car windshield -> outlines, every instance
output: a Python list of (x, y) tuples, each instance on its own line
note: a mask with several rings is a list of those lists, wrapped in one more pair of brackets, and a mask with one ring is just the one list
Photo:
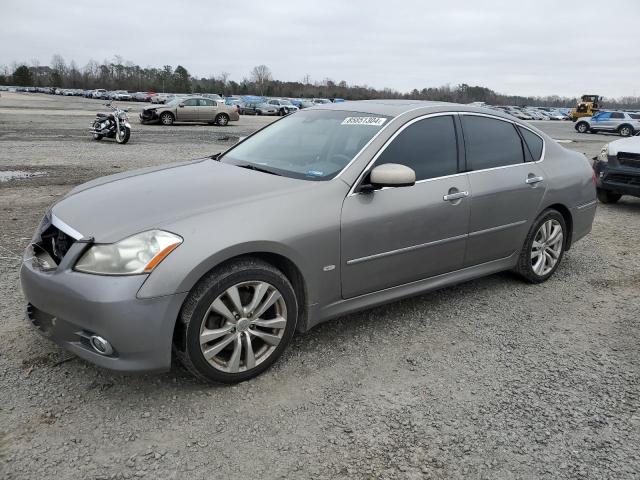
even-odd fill
[(309, 180), (329, 180), (339, 173), (386, 123), (390, 117), (347, 111), (315, 110), (316, 111), (301, 111), (277, 121), (239, 144), (221, 157), (222, 162), (242, 166), (255, 167), (284, 176)]

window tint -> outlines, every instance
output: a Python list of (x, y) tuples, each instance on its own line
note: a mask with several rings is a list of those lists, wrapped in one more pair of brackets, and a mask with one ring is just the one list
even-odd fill
[(404, 129), (388, 146), (377, 159), (376, 165), (388, 163), (397, 163), (405, 165), (413, 169), (416, 174), (416, 180), (421, 180), (454, 174), (458, 172), (457, 163), (457, 144), (453, 116), (441, 116), (429, 118), (415, 122)]
[(610, 118), (611, 114), (610, 112), (606, 112), (596, 115), (597, 120), (606, 120)]
[(614, 119), (620, 119), (624, 118), (624, 114), (621, 112), (615, 112), (611, 113), (611, 118)]
[(531, 155), (531, 161), (539, 161), (542, 155), (543, 145), (543, 140), (537, 135), (526, 128), (518, 127), (525, 141), (528, 151)]
[(522, 143), (512, 123), (485, 117), (468, 115), (461, 115), (463, 127), (467, 157), (467, 162), (472, 170), (478, 170), (516, 164), (524, 162)]
[(206, 99), (200, 99), (199, 102), (200, 106), (216, 106), (216, 102), (212, 101), (214, 100)]
[(183, 102), (185, 106), (197, 106), (198, 104), (198, 100), (196, 99), (188, 99)]
[(632, 119), (639, 120), (640, 118), (640, 114), (630, 114), (630, 116)]

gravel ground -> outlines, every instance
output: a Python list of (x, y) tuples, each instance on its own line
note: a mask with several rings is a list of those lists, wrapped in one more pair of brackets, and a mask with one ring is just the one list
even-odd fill
[[(85, 131), (100, 101), (3, 92), (0, 101), (0, 171), (24, 171), (28, 176), (0, 183), (0, 479), (195, 478), (344, 478), (621, 479), (640, 478), (639, 302), (640, 282), (640, 200), (625, 197), (615, 206), (600, 205), (592, 233), (569, 251), (555, 276), (544, 285), (526, 285), (509, 274), (500, 274), (338, 319), (297, 337), (277, 365), (257, 379), (232, 387), (211, 387), (196, 383), (178, 367), (163, 375), (125, 376), (101, 370), (73, 357), (36, 334), (23, 319), (23, 301), (18, 278), (19, 257), (46, 207), (76, 184), (107, 173), (212, 154), (269, 121), (262, 117), (246, 117), (226, 128), (188, 125), (165, 127), (133, 125), (132, 143), (122, 147), (110, 141), (92, 142)], [(535, 122), (555, 138), (570, 141), (566, 146), (593, 156), (613, 135), (577, 135), (570, 122)]]

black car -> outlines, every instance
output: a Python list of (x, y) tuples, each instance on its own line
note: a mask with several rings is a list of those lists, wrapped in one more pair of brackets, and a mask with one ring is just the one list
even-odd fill
[(634, 136), (611, 142), (603, 146), (599, 155), (595, 157), (593, 167), (596, 178), (597, 194), (599, 200), (603, 203), (615, 203), (624, 195), (640, 197), (640, 132)]

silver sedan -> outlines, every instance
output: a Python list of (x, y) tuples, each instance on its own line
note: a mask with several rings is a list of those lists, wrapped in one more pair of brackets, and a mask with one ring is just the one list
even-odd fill
[(542, 132), (506, 114), (471, 106), (411, 101), (366, 101), (320, 105), (286, 116), (215, 157), (97, 179), (74, 189), (46, 213), (23, 259), (21, 278), (29, 320), (49, 338), (85, 359), (107, 368), (128, 371), (167, 370), (174, 355), (200, 380), (237, 383), (260, 374), (280, 357), (296, 331), (305, 331), (331, 318), (504, 270), (513, 270), (530, 283), (546, 282), (560, 266), (565, 251), (590, 232), (597, 204), (592, 167), (583, 155), (566, 150)]

